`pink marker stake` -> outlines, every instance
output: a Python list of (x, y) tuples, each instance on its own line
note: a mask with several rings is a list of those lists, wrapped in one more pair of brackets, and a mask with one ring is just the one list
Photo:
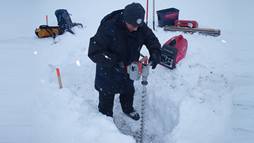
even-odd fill
[(48, 25), (48, 15), (46, 15), (46, 25)]
[(60, 69), (58, 68), (56, 68), (56, 72), (58, 80), (60, 90), (62, 87), (63, 89), (63, 86), (60, 73)]

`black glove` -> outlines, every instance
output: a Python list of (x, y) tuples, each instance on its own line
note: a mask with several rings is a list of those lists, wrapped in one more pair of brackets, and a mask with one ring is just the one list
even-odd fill
[(155, 69), (158, 63), (159, 64), (161, 60), (161, 57), (159, 53), (153, 53), (150, 55), (149, 62), (150, 64), (151, 62), (152, 69)]
[(116, 71), (123, 74), (127, 74), (127, 71), (125, 67), (123, 62), (118, 62), (120, 63), (117, 63), (114, 67)]

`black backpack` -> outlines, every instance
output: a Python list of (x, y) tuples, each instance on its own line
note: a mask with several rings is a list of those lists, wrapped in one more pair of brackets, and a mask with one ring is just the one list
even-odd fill
[(69, 33), (75, 34), (72, 30), (73, 27), (75, 26), (79, 26), (83, 28), (83, 25), (80, 23), (73, 23), (71, 19), (70, 15), (66, 9), (59, 9), (55, 11), (55, 14), (57, 18), (58, 24), (61, 30), (65, 32), (66, 31), (71, 32)]

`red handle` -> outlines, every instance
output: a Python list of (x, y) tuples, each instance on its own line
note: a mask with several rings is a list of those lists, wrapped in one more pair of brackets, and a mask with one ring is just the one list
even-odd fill
[(145, 56), (143, 58), (139, 60), (139, 62), (144, 64), (148, 64), (148, 58), (149, 57)]
[(56, 73), (59, 78), (60, 76), (60, 69), (58, 68), (56, 68)]

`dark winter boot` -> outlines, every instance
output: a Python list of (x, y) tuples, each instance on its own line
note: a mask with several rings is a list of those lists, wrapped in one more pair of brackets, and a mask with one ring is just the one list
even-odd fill
[(111, 117), (113, 117), (113, 112), (111, 111), (106, 111), (99, 108), (99, 112), (103, 114), (104, 115)]
[(134, 120), (136, 120), (136, 121), (140, 119), (140, 117), (138, 113), (138, 111), (137, 113), (134, 109), (134, 111), (129, 113), (125, 113), (126, 115)]

